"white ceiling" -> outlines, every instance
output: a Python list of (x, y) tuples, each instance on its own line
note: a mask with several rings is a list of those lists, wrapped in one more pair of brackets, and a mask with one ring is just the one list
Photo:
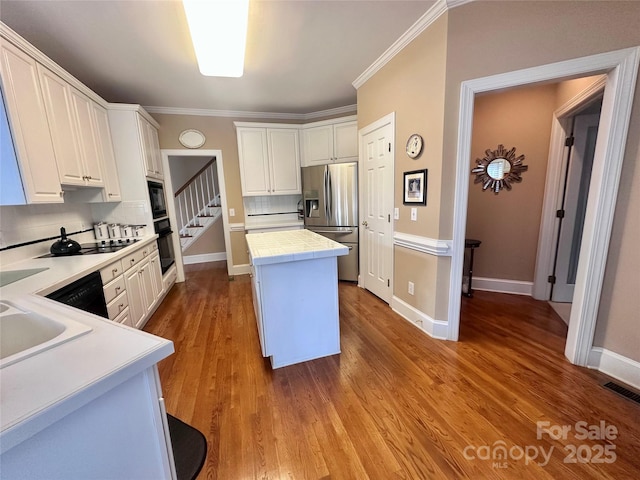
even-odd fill
[(351, 83), (433, 5), (434, 1), (410, 0), (337, 1), (327, 0), (251, 0), (245, 72), (242, 78), (217, 78), (200, 76), (194, 55), (181, 2), (153, 0), (74, 0), (0, 0), (0, 19), (10, 27), (106, 100), (112, 102), (136, 103), (148, 106), (258, 112), (306, 114), (356, 104), (356, 92)]

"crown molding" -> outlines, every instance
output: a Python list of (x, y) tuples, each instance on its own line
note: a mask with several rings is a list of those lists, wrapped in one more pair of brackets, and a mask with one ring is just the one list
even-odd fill
[(95, 92), (81, 82), (25, 39), (3, 22), (0, 22), (0, 35), (8, 41), (31, 57), (75, 88), (100, 105), (106, 108), (107, 102)]
[(336, 115), (351, 114), (357, 112), (357, 105), (354, 104), (336, 108), (303, 114), (293, 113), (261, 112), (224, 110), (203, 109), (172, 107), (146, 106), (144, 108), (147, 112), (160, 114), (175, 115), (201, 116), (258, 119), (301, 120), (303, 121), (308, 120)]
[(438, 19), (442, 15), (449, 10), (473, 1), (475, 0), (437, 0), (435, 4), (421, 17), (395, 42), (371, 65), (351, 84), (357, 89), (372, 77), (410, 43)]

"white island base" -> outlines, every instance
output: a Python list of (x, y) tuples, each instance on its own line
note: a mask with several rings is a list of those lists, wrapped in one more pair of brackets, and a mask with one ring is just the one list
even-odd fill
[(337, 256), (347, 254), (349, 248), (306, 230), (252, 234), (246, 235), (252, 261), (252, 280), (254, 304), (263, 357), (270, 357), (273, 369), (340, 353), (340, 338), (337, 271)]

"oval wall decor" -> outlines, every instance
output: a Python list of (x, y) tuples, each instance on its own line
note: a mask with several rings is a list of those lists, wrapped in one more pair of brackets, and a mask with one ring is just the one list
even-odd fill
[(188, 148), (192, 148), (193, 149), (198, 148), (204, 145), (206, 139), (203, 133), (197, 130), (193, 129), (189, 129), (182, 132), (179, 136), (179, 140), (182, 145)]

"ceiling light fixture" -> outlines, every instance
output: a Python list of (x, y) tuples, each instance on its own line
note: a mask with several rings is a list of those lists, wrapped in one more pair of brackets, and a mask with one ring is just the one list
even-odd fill
[(182, 0), (201, 74), (207, 76), (238, 77), (243, 76), (248, 18), (248, 8), (249, 0)]

